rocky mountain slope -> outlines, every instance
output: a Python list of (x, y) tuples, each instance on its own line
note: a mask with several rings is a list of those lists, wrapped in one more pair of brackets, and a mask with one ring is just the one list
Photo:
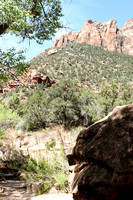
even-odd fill
[(60, 47), (54, 47), (56, 48), (46, 50), (42, 52), (36, 57), (31, 60), (30, 63), (31, 66), (27, 74), (22, 77), (20, 77), (16, 80), (11, 80), (5, 85), (3, 87), (0, 91), (0, 93), (6, 93), (15, 89), (20, 86), (27, 86), (39, 84), (41, 83), (48, 87), (50, 86), (59, 80), (64, 79), (73, 79), (78, 81), (80, 85), (85, 85), (94, 88), (98, 86), (102, 81), (106, 80), (115, 79), (121, 83), (127, 82), (128, 83), (133, 84), (133, 57), (130, 55), (126, 55), (122, 53), (106, 51), (101, 47), (89, 45), (90, 44), (81, 44), (76, 42), (72, 42), (68, 41), (67, 44)]
[[(77, 79), (81, 83), (94, 87), (104, 80), (107, 80), (111, 78), (117, 79), (120, 82), (124, 82), (124, 81), (132, 83), (133, 64), (132, 60), (133, 52), (133, 19), (131, 19), (124, 25), (119, 29), (117, 28), (115, 19), (111, 19), (110, 21), (102, 23), (96, 21), (88, 20), (84, 25), (80, 32), (74, 33), (69, 32), (68, 34), (60, 36), (62, 37), (56, 41), (50, 49), (47, 49), (42, 52), (36, 57), (32, 59), (30, 63), (31, 67), (26, 75), (15, 80), (10, 81), (0, 89), (0, 93), (5, 93), (15, 89), (17, 87), (31, 84), (42, 83), (50, 86), (57, 81), (63, 78)], [(123, 52), (121, 54), (116, 52)], [(123, 55), (128, 54), (130, 55)]]
[(69, 41), (75, 41), (81, 43), (86, 43), (91, 45), (100, 46), (104, 47), (105, 50), (112, 51), (122, 52), (126, 54), (133, 55), (133, 18), (131, 19), (119, 29), (116, 24), (117, 23), (116, 19), (112, 19), (109, 21), (102, 23), (96, 21), (88, 20), (84, 25), (80, 32), (73, 33), (69, 32), (68, 34), (64, 35), (61, 36), (61, 38), (56, 40), (52, 47), (59, 47), (65, 44)]
[[(130, 82), (132, 85), (133, 75), (132, 77), (133, 71), (133, 57), (129, 55), (126, 55), (122, 53), (106, 51), (101, 47), (95, 46), (90, 45), (85, 43), (83, 44), (78, 43), (69, 41), (67, 44), (60, 47), (56, 47), (50, 50), (46, 50), (40, 53), (36, 58), (32, 59), (31, 64), (32, 69), (38, 69), (41, 73), (49, 77), (53, 80), (58, 80), (67, 78), (76, 80), (83, 85), (87, 85), (93, 88), (100, 83), (105, 80), (115, 79), (119, 82)], [(51, 56), (49, 52), (49, 51), (51, 52)]]

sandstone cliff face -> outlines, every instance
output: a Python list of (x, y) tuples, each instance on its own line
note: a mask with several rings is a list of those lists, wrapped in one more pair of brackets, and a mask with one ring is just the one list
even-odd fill
[(92, 45), (105, 47), (104, 48), (109, 51), (113, 51), (122, 52), (126, 54), (133, 55), (133, 19), (129, 20), (126, 24), (121, 27), (123, 28), (118, 29), (116, 23), (118, 22), (114, 19), (111, 19), (110, 21), (102, 23), (96, 21), (88, 20), (84, 25), (80, 32), (74, 33), (69, 32), (68, 34), (64, 35), (62, 35), (60, 39), (56, 40), (52, 47), (59, 47), (65, 44), (69, 41), (75, 41), (81, 43), (86, 43)]
[(73, 165), (72, 174), (72, 192), (75, 200), (126, 200), (126, 199), (131, 200), (133, 199), (133, 105), (130, 105), (118, 107), (110, 114), (102, 120), (97, 122), (86, 129), (80, 132), (77, 138), (75, 146), (69, 150), (67, 157), (70, 165)]
[(117, 39), (118, 45), (121, 48), (119, 48), (121, 52), (131, 55), (133, 55), (133, 19), (129, 20), (125, 25), (121, 26), (123, 27), (119, 30), (117, 38), (121, 37), (120, 38), (120, 42), (119, 39)]

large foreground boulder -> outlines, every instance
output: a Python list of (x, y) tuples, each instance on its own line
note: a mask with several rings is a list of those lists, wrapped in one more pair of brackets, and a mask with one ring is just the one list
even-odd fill
[(80, 132), (77, 138), (75, 146), (70, 150), (67, 156), (69, 161), (69, 164), (73, 166), (72, 175), (72, 180), (71, 187), (74, 199), (79, 200), (133, 200), (133, 105), (129, 105), (125, 106), (117, 107), (107, 117), (97, 122), (86, 129)]

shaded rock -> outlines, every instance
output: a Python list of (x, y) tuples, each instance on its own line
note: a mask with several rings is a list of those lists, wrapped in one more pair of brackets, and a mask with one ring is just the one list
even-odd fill
[(76, 144), (71, 151), (67, 155), (70, 165), (74, 165), (72, 172), (73, 180), (72, 178), (71, 189), (75, 200), (87, 200), (91, 199), (102, 200), (106, 199), (111, 200), (124, 200), (128, 199), (129, 200), (133, 199), (133, 105), (128, 105), (126, 106), (116, 107), (108, 116), (92, 125), (86, 129), (80, 132), (76, 140)]
[[(118, 42), (120, 52), (122, 52), (126, 54), (133, 55), (133, 19), (130, 19), (127, 23), (122, 26), (123, 27), (119, 29), (117, 42)], [(120, 42), (119, 40), (120, 38)]]
[(36, 193), (37, 191), (41, 190), (42, 184), (43, 186), (43, 181), (41, 180), (37, 182), (35, 182), (29, 183), (27, 186), (27, 193)]
[(6, 168), (7, 167), (3, 167), (1, 168), (0, 169), (0, 177), (1, 177), (6, 180), (10, 180), (17, 179), (21, 173), (19, 170)]

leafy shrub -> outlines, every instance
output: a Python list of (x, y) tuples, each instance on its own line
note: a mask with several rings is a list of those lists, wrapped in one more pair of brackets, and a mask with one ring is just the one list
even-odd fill
[(68, 164), (65, 158), (64, 159), (64, 155), (61, 150), (61, 152), (57, 154), (55, 151), (52, 151), (53, 155), (49, 161), (44, 158), (40, 159), (37, 161), (31, 157), (29, 155), (29, 157), (25, 163), (25, 164), (22, 165), (22, 170), (26, 175), (26, 180), (29, 181), (42, 181), (41, 187), (37, 189), (36, 194), (39, 195), (48, 192), (49, 189), (54, 186), (57, 190), (64, 191), (65, 191), (67, 186), (68, 186), (67, 177), (68, 179)]
[(19, 95), (17, 93), (13, 95), (8, 102), (7, 106), (10, 110), (11, 108), (13, 112), (14, 111), (17, 110), (20, 104), (20, 102)]
[(1, 129), (5, 129), (9, 127), (15, 127), (15, 125), (19, 122), (20, 118), (18, 114), (14, 111), (14, 112), (10, 109), (6, 109), (4, 105), (2, 104), (0, 104), (0, 127)]

